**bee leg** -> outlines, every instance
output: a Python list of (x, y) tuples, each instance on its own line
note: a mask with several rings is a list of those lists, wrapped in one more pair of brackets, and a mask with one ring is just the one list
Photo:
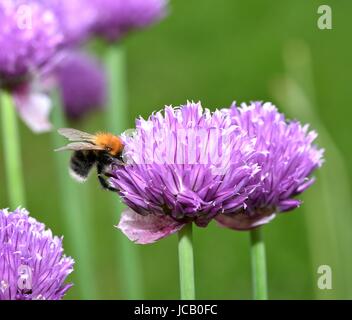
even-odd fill
[(106, 190), (112, 191), (114, 192), (119, 191), (115, 188), (110, 186), (105, 176), (108, 176), (104, 173), (103, 172), (103, 166), (99, 164), (97, 164), (97, 167), (98, 179), (102, 187)]
[(100, 183), (103, 188), (103, 189), (115, 192), (118, 190), (115, 188), (110, 186), (107, 181), (102, 175), (98, 175), (98, 179)]
[(105, 171), (104, 176), (110, 178), (115, 178), (116, 176), (110, 173), (106, 172)]

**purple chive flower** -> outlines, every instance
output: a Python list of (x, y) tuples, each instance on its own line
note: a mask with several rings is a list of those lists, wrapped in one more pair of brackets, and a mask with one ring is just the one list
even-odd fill
[(166, 13), (168, 1), (166, 0), (89, 0), (97, 13), (97, 18), (94, 30), (95, 33), (111, 41), (116, 41), (132, 30), (144, 28), (158, 21), (164, 17)]
[(79, 52), (70, 52), (58, 65), (54, 73), (62, 98), (64, 108), (66, 113), (71, 119), (78, 120), (90, 112), (104, 108), (106, 96), (106, 79), (103, 67), (101, 66), (99, 62), (89, 55)]
[(19, 83), (31, 76), (31, 74), (48, 62), (56, 53), (63, 40), (63, 35), (60, 28), (59, 22), (54, 13), (44, 6), (35, 1), (23, 0), (16, 1), (0, 0), (0, 86), (11, 86)]
[(259, 169), (254, 160), (254, 143), (238, 126), (232, 124), (229, 115), (219, 111), (212, 113), (207, 109), (203, 110), (201, 103), (188, 103), (178, 108), (165, 107), (164, 112), (157, 112), (145, 120), (141, 118), (136, 121), (136, 131), (132, 136), (122, 135), (125, 144), (124, 157), (127, 164), (116, 166), (112, 171), (111, 185), (118, 189), (123, 201), (130, 208), (123, 212), (118, 228), (132, 241), (142, 244), (151, 243), (177, 231), (188, 223), (195, 222), (199, 227), (204, 227), (217, 215), (236, 211), (243, 206), (243, 202), (256, 187), (250, 180)]
[(13, 94), (19, 114), (29, 127), (35, 131), (44, 131), (49, 130), (51, 126), (47, 119), (50, 107), (49, 100), (40, 93), (33, 90), (32, 81), (37, 75), (41, 69), (49, 65), (64, 41), (64, 36), (61, 29), (60, 24), (55, 14), (49, 8), (38, 1), (22, 0), (0, 0), (0, 89), (5, 89), (10, 90)]
[(0, 300), (57, 300), (62, 298), (72, 284), (64, 284), (66, 278), (73, 270), (74, 259), (63, 255), (62, 239), (52, 235), (51, 231), (45, 228), (44, 224), (37, 222), (34, 218), (30, 217), (28, 212), (24, 209), (18, 209), (13, 212), (4, 209), (0, 211)]
[(292, 210), (300, 205), (301, 201), (294, 197), (308, 188), (315, 180), (309, 177), (314, 170), (322, 165), (323, 150), (312, 144), (317, 136), (316, 132), (310, 131), (308, 125), (303, 126), (297, 121), (287, 122), (283, 114), (279, 113), (276, 107), (270, 103), (255, 102), (248, 106), (244, 104), (239, 108), (234, 104), (229, 111), (227, 108), (224, 112), (231, 115), (233, 123), (248, 132), (249, 136), (256, 139), (257, 160), (262, 170), (253, 178), (259, 186), (249, 197), (245, 202), (246, 207), (217, 217), (218, 222), (222, 225), (237, 230), (248, 230), (267, 223), (275, 217), (276, 213)]

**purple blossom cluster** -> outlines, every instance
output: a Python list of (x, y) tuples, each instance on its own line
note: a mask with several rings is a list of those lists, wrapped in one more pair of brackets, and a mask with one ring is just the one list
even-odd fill
[(0, 45), (1, 49), (0, 56), (0, 85), (4, 86), (24, 80), (32, 73), (41, 68), (51, 60), (61, 49), (66, 47), (70, 44), (77, 44), (100, 30), (106, 30), (106, 38), (119, 38), (131, 30), (144, 27), (160, 19), (165, 15), (167, 2), (163, 0), (116, 0), (112, 1), (104, 0), (90, 0), (86, 1), (78, 0), (0, 0)]
[(49, 62), (58, 51), (64, 40), (64, 35), (60, 26), (60, 22), (57, 16), (52, 12), (48, 6), (40, 4), (38, 1), (15, 1), (0, 0), (0, 87), (14, 87), (20, 83), (25, 82), (40, 68)]
[(127, 237), (138, 244), (151, 243), (179, 230), (186, 224), (194, 222), (202, 228), (215, 218), (221, 225), (234, 229), (243, 230), (252, 229), (268, 222), (274, 218), (276, 213), (295, 209), (301, 202), (294, 197), (311, 185), (314, 180), (308, 177), (314, 170), (322, 164), (323, 151), (312, 144), (316, 136), (315, 132), (308, 132), (308, 126), (301, 126), (297, 121), (287, 122), (274, 106), (269, 103), (254, 103), (248, 106), (244, 105), (239, 108), (234, 105), (229, 109), (212, 112), (202, 108), (201, 103), (190, 103), (176, 108), (169, 107), (150, 116), (147, 121), (141, 118), (136, 121), (136, 130), (134, 134), (123, 136), (125, 145), (124, 158), (126, 164), (116, 166), (112, 172), (113, 176), (110, 181), (129, 208), (124, 211), (118, 226)]
[(277, 108), (270, 103), (255, 102), (249, 105), (243, 104), (239, 107), (234, 104), (224, 112), (229, 113), (234, 124), (239, 126), (247, 132), (250, 138), (256, 139), (257, 162), (261, 169), (259, 173), (254, 177), (258, 186), (254, 192), (249, 195), (244, 207), (235, 212), (217, 217), (219, 223), (234, 229), (247, 230), (265, 224), (274, 218), (276, 213), (289, 211), (299, 206), (302, 202), (295, 198), (314, 182), (314, 178), (310, 178), (311, 173), (317, 168), (321, 166), (323, 161), (323, 150), (313, 144), (318, 134), (314, 131), (309, 131), (309, 125), (302, 126), (298, 121), (287, 121), (284, 115), (278, 112)]
[[(48, 0), (0, 0), (0, 89), (10, 91), (14, 98), (15, 105), (23, 121), (36, 133), (51, 130), (51, 125), (48, 119), (51, 105), (46, 93), (49, 74), (51, 81), (55, 76), (55, 69), (61, 62), (65, 64), (67, 60), (63, 59), (75, 48), (96, 35), (111, 41), (118, 41), (130, 31), (143, 28), (161, 19), (166, 13), (167, 0), (161, 0)], [(81, 90), (81, 97), (88, 96), (85, 100), (78, 98), (79, 109), (75, 103), (67, 103), (65, 110), (69, 110), (69, 114), (77, 113), (78, 108), (82, 115), (92, 110), (92, 102), (89, 98), (95, 95), (93, 101), (102, 100), (100, 87), (89, 86), (90, 92), (87, 91), (87, 86), (83, 86)], [(91, 81), (101, 81), (101, 73), (93, 71)], [(51, 82), (56, 87), (60, 79)], [(68, 99), (72, 101), (71, 97), (63, 96), (64, 102)], [(87, 85), (87, 80), (81, 79), (83, 83)], [(79, 61), (77, 68), (83, 67)], [(73, 62), (79, 60), (71, 59), (71, 67)], [(91, 65), (86, 68), (96, 68)]]
[(13, 212), (4, 209), (0, 211), (0, 300), (58, 300), (62, 298), (67, 291), (72, 285), (64, 283), (67, 276), (72, 272), (74, 262), (72, 258), (63, 256), (62, 239), (52, 235), (51, 231), (45, 228), (44, 224), (37, 222), (34, 218), (30, 217), (28, 212), (24, 209), (18, 209)]

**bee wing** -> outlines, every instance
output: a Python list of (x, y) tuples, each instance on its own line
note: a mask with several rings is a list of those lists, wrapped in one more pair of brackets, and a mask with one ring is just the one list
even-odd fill
[(65, 137), (70, 141), (76, 141), (74, 142), (81, 141), (93, 141), (95, 137), (94, 135), (78, 130), (70, 128), (60, 128), (62, 129), (58, 129), (58, 133), (61, 135)]
[(86, 150), (104, 150), (104, 148), (103, 148), (87, 142), (74, 142), (65, 146), (54, 150), (55, 151), (62, 151), (69, 150), (73, 151)]

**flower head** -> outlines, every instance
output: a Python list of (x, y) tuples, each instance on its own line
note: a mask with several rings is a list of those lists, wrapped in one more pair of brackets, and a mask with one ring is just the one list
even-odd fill
[(244, 104), (239, 108), (234, 104), (229, 111), (227, 108), (224, 112), (231, 115), (233, 123), (247, 132), (249, 136), (256, 139), (257, 160), (262, 170), (254, 178), (255, 182), (259, 185), (245, 202), (246, 207), (216, 218), (221, 224), (234, 229), (245, 230), (253, 228), (266, 223), (275, 217), (276, 213), (292, 210), (300, 205), (301, 201), (294, 198), (310, 186), (315, 181), (310, 176), (312, 172), (322, 164), (323, 151), (313, 144), (317, 134), (313, 131), (309, 131), (308, 125), (303, 126), (297, 121), (287, 122), (283, 114), (279, 113), (276, 107), (269, 103), (264, 104), (257, 102), (248, 106)]
[(72, 284), (64, 284), (65, 278), (73, 271), (73, 260), (69, 257), (63, 256), (62, 239), (52, 235), (51, 230), (46, 230), (44, 224), (37, 222), (34, 218), (30, 217), (27, 211), (23, 209), (18, 209), (13, 212), (5, 210), (0, 210), (0, 300), (37, 300), (41, 299), (54, 300), (61, 299)]
[(115, 41), (118, 40), (130, 31), (147, 27), (148, 26), (164, 17), (168, 0), (90, 0), (97, 13), (97, 17), (94, 31), (99, 35), (111, 41)]
[(0, 87), (13, 87), (31, 77), (31, 75), (46, 64), (56, 53), (64, 38), (59, 22), (55, 14), (47, 7), (41, 4), (37, 1), (23, 0), (15, 0), (11, 1), (5, 0), (0, 0)]
[(41, 132), (50, 130), (51, 126), (48, 117), (51, 106), (50, 100), (46, 95), (41, 92), (37, 86), (36, 80), (41, 73), (52, 66), (58, 52), (61, 48), (64, 42), (64, 34), (59, 19), (52, 9), (46, 2), (37, 0), (0, 0), (0, 90), (5, 88), (10, 91), (13, 96), (15, 106), (22, 120), (35, 132)]
[(216, 215), (233, 212), (243, 207), (243, 202), (257, 186), (250, 181), (259, 169), (255, 162), (253, 141), (237, 126), (231, 123), (231, 118), (226, 114), (219, 111), (212, 113), (207, 109), (203, 110), (201, 103), (188, 103), (178, 108), (165, 107), (164, 112), (158, 112), (150, 116), (148, 120), (140, 119), (136, 121), (136, 132), (131, 136), (124, 135), (124, 158), (127, 164), (117, 166), (112, 172), (111, 184), (118, 189), (123, 201), (131, 208), (124, 212), (118, 227), (132, 240), (138, 243), (150, 243), (177, 231), (187, 223), (195, 222), (199, 226), (205, 227)]
[(71, 119), (79, 119), (94, 110), (102, 109), (105, 103), (106, 95), (106, 80), (104, 71), (100, 63), (90, 56), (79, 52), (70, 52), (70, 54), (59, 63), (55, 71), (54, 78), (55, 76), (62, 96), (63, 105), (66, 113)]

